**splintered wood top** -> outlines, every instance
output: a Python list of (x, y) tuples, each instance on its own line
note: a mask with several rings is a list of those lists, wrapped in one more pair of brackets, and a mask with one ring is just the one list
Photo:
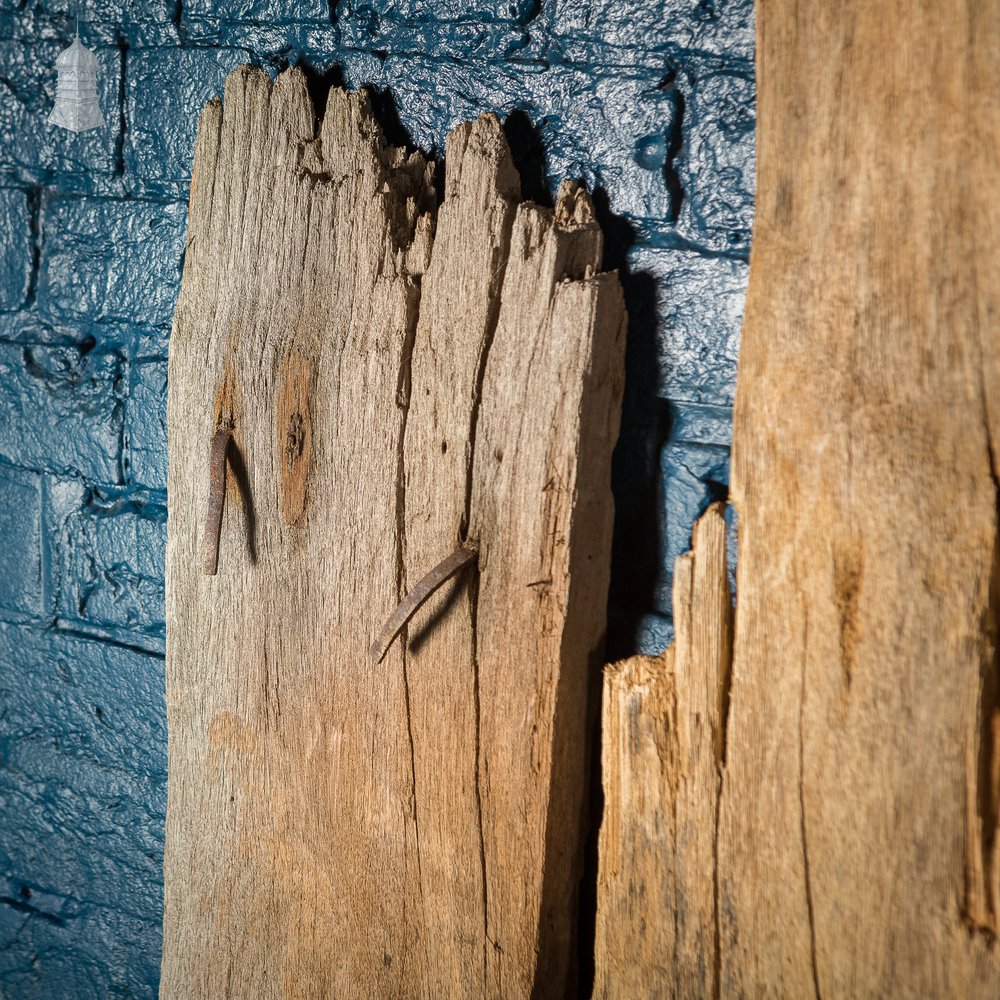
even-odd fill
[[(437, 206), (432, 163), (386, 144), (364, 95), (332, 90), (318, 131), (303, 76), (293, 68), (275, 80), (245, 66), (228, 77), (224, 100), (207, 105), (198, 129), (183, 283), (171, 343), (168, 420), (170, 466), (167, 588), (169, 767), (162, 995), (166, 998), (561, 996), (571, 978), (575, 891), (586, 764), (585, 699), (601, 654), (610, 544), (610, 455), (617, 433), (625, 323), (619, 280), (601, 271), (602, 239), (586, 192), (564, 183), (554, 211), (520, 201), (518, 177), (498, 121), (490, 115), (455, 129), (447, 140), (443, 202)], [(403, 593), (462, 541), (479, 548), (479, 562), (431, 598), (378, 665), (367, 652)], [(232, 432), (217, 577), (202, 574), (210, 443), (219, 429)]]

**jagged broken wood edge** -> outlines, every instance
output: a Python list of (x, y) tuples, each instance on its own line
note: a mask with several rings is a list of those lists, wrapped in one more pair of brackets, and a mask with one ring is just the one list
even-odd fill
[[(168, 655), (169, 793), (165, 866), (163, 996), (283, 995), (285, 981), (305, 995), (560, 995), (569, 982), (586, 754), (585, 693), (599, 659), (610, 547), (610, 461), (622, 384), (624, 309), (616, 275), (600, 273), (601, 237), (587, 194), (577, 185), (562, 185), (555, 211), (520, 202), (516, 171), (495, 116), (457, 127), (447, 139), (446, 198), (434, 220), (432, 164), (386, 143), (363, 95), (332, 90), (318, 133), (302, 74), (293, 69), (271, 81), (245, 66), (228, 77), (224, 103), (210, 102), (199, 124), (184, 275), (171, 344), (169, 403)], [(481, 549), (481, 571), (473, 584), (415, 619), (408, 637), (373, 671), (366, 649), (407, 585), (470, 533)], [(218, 576), (209, 583), (197, 571), (206, 442), (221, 428), (233, 434)], [(340, 742), (315, 741), (333, 724)]]
[(691, 552), (676, 560), (673, 588), (675, 640), (659, 657), (636, 656), (605, 667), (602, 703), (602, 777), (604, 809), (599, 835), (594, 997), (691, 996), (697, 983), (705, 996), (717, 995), (717, 904), (714, 879), (719, 796), (725, 751), (725, 734), (732, 649), (731, 635), (732, 607), (726, 559), (726, 527), (723, 504), (712, 504), (694, 527)]

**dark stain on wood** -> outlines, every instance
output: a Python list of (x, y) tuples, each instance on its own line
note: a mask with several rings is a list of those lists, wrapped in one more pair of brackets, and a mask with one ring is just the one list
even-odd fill
[(289, 525), (298, 526), (302, 524), (308, 502), (308, 480), (313, 458), (313, 435), (311, 409), (310, 405), (314, 382), (314, 371), (312, 363), (296, 350), (292, 348), (282, 362), (279, 378), (280, 387), (277, 402), (276, 417), (281, 476), (281, 506), (283, 519)]
[(858, 599), (863, 571), (863, 553), (858, 545), (840, 545), (834, 547), (833, 561), (834, 583), (834, 598), (838, 613), (841, 660), (845, 688), (849, 691), (855, 673), (856, 661), (856, 648), (859, 634), (858, 613)]

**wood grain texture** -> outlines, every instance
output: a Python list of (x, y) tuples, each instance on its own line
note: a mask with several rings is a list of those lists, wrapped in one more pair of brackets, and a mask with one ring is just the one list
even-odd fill
[(1000, 165), (1000, 8), (994, 3), (787, 3), (762, 3), (759, 21), (759, 189), (735, 418), (732, 494), (740, 515), (740, 552), (728, 761), (721, 804), (719, 845), (723, 991), (725, 995), (987, 997), (1000, 996), (1000, 966), (995, 935), (997, 793), (991, 728), (998, 709), (998, 516), (1000, 344), (996, 305), (1000, 290), (1000, 204), (990, 192)]
[[(982, 998), (999, 996), (1000, 806), (1000, 544), (997, 539), (1000, 466), (1000, 205), (993, 190), (1000, 165), (1000, 7), (991, 2), (952, 3), (766, 0), (758, 5), (758, 195), (735, 416), (731, 498), (739, 514), (738, 596), (721, 790), (708, 774), (694, 850), (688, 853), (661, 789), (644, 801), (630, 786), (605, 789), (637, 814), (606, 818), (605, 844), (666, 814), (661, 856), (641, 860), (643, 885), (655, 880), (662, 910), (640, 916), (669, 950), (692, 920), (705, 939), (700, 970), (660, 969), (643, 938), (642, 970), (605, 995), (629, 996), (628, 982), (665, 982), (664, 996), (857, 998), (861, 997)], [(618, 713), (637, 704), (640, 740), (634, 759), (612, 764), (607, 780), (657, 768), (649, 734), (682, 726), (659, 707), (695, 699), (696, 678), (680, 679), (681, 638), (670, 665), (627, 665), (609, 674), (606, 695)], [(638, 935), (639, 902), (606, 897), (627, 924), (617, 939)], [(677, 894), (688, 856), (705, 864), (695, 892)], [(704, 899), (714, 890), (717, 934), (706, 932)], [(715, 853), (701, 849), (719, 796)]]
[[(480, 574), (473, 639), (473, 660), (479, 680), (479, 776), (486, 880), (487, 996), (526, 996), (543, 984), (567, 982), (574, 957), (574, 923), (565, 919), (567, 907), (575, 914), (579, 838), (584, 832), (583, 798), (587, 757), (582, 755), (590, 679), (599, 677), (613, 510), (609, 495), (611, 450), (617, 436), (624, 336), (624, 308), (616, 276), (598, 273), (602, 243), (589, 197), (576, 184), (562, 183), (554, 213), (529, 203), (518, 206), (496, 331), (485, 373), (472, 482), (471, 534), (480, 542)], [(580, 337), (581, 328), (604, 332), (603, 336)]]
[[(457, 129), (447, 141), (445, 198), (438, 208), (431, 163), (386, 144), (363, 95), (332, 90), (318, 131), (302, 74), (292, 69), (274, 81), (245, 66), (227, 80), (224, 101), (208, 104), (198, 128), (184, 274), (170, 356), (167, 697), (170, 746), (162, 995), (171, 998), (561, 996), (569, 981), (586, 749), (582, 700), (601, 646), (610, 549), (610, 463), (621, 393), (624, 309), (616, 276), (599, 273), (601, 239), (586, 193), (567, 185), (554, 211), (520, 204), (518, 180), (498, 121), (488, 116)], [(378, 666), (368, 649), (404, 592), (461, 540), (479, 547), (481, 565), (424, 606)], [(199, 546), (205, 515), (207, 445), (218, 428), (232, 430), (218, 576), (202, 576)]]
[(718, 980), (717, 913), (714, 876), (717, 820), (724, 750), (730, 663), (732, 608), (726, 566), (726, 528), (721, 505), (712, 505), (695, 526), (692, 551), (676, 561), (673, 589), (676, 641), (659, 657), (636, 657), (606, 667), (602, 707), (602, 767), (604, 810), (599, 839), (598, 903), (595, 948), (595, 998), (676, 997), (698, 998), (715, 995)]

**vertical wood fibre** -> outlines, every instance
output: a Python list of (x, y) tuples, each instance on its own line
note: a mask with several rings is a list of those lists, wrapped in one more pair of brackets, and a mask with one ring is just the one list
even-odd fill
[[(386, 144), (362, 95), (332, 90), (318, 134), (302, 75), (291, 69), (273, 82), (246, 66), (229, 77), (223, 103), (209, 103), (199, 125), (182, 291), (176, 312), (169, 373), (168, 688), (169, 770), (162, 995), (168, 997), (488, 996), (560, 995), (569, 979), (585, 762), (585, 697), (602, 638), (610, 543), (610, 462), (621, 390), (625, 314), (616, 276), (600, 273), (601, 237), (585, 192), (564, 184), (554, 211), (520, 203), (518, 179), (497, 120), (489, 116), (454, 130), (447, 143), (444, 201), (436, 211), (432, 164)], [(378, 666), (366, 651), (405, 589), (461, 540), (479, 545), (479, 567), (422, 610)], [(199, 571), (209, 441), (220, 427), (233, 431), (218, 577)]]
[(1000, 166), (1000, 8), (989, 2), (937, 6), (902, 0), (878, 9), (862, 2), (803, 5), (792, 1), (762, 5), (759, 24), (760, 180), (735, 421), (733, 493), (740, 515), (740, 557), (727, 768), (720, 815), (719, 874), (724, 993), (758, 989), (798, 996), (897, 995), (995, 997), (1000, 989), (996, 939), (996, 785), (992, 729), (997, 712), (998, 518), (1000, 347), (996, 313), (1000, 284), (1000, 204), (990, 191)]
[[(632, 907), (612, 944), (635, 946), (644, 968), (607, 978), (602, 996), (636, 996), (636, 983), (659, 984), (664, 996), (693, 996), (711, 984), (719, 997), (995, 997), (1000, 994), (1000, 837), (1000, 706), (998, 517), (1000, 441), (1000, 204), (994, 192), (1000, 164), (1000, 10), (994, 2), (950, 4), (769, 1), (758, 4), (758, 197), (735, 415), (732, 498), (739, 514), (738, 596), (724, 752), (701, 786), (705, 808), (695, 842), (711, 838), (694, 895), (671, 893), (692, 853), (671, 810), (692, 760), (669, 758), (666, 790), (628, 801), (635, 815), (605, 814), (598, 927), (621, 914), (622, 900), (650, 885), (662, 901), (657, 915)], [(701, 678), (670, 670), (664, 665), (619, 665), (605, 679), (605, 714), (613, 720), (638, 699), (639, 734), (665, 730), (676, 745)], [(662, 967), (664, 955), (638, 949), (644, 932), (671, 942), (692, 919), (704, 930), (702, 900), (707, 891), (714, 897), (715, 925), (701, 949), (702, 968)], [(650, 736), (621, 760), (620, 740), (605, 745), (605, 780), (638, 782), (650, 772)], [(644, 857), (639, 832), (664, 811), (663, 853)], [(622, 850), (640, 861), (628, 887), (615, 872)], [(625, 802), (627, 788), (610, 786), (608, 801)], [(677, 660), (690, 623), (678, 620)], [(625, 849), (616, 847), (621, 830), (633, 831)], [(717, 819), (706, 807), (719, 794)]]
[(595, 955), (595, 998), (717, 996), (718, 972), (715, 854), (731, 652), (731, 599), (726, 568), (726, 527), (720, 505), (713, 505), (695, 526), (692, 552), (677, 560), (673, 583), (676, 640), (660, 657), (636, 657), (606, 667), (602, 711), (604, 811), (599, 840), (598, 904)]

